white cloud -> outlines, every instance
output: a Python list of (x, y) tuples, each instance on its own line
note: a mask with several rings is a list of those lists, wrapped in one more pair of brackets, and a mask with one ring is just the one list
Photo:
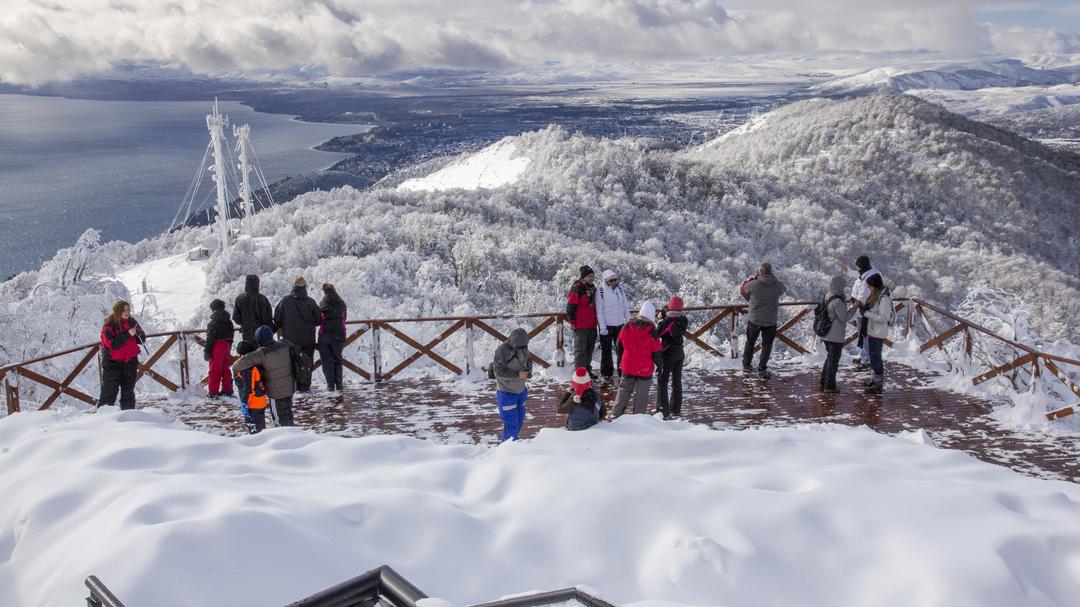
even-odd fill
[(358, 76), (418, 67), (503, 68), (552, 60), (568, 62), (689, 60), (723, 55), (832, 50), (874, 51), (897, 50), (989, 50), (1002, 39), (975, 21), (974, 12), (984, 2), (927, 0), (840, 0), (826, 1), (762, 0), (757, 2), (704, 0), (312, 0), (6, 0), (0, 19), (0, 81), (31, 84), (96, 72), (122, 60), (177, 64), (203, 75), (316, 65), (337, 76)]

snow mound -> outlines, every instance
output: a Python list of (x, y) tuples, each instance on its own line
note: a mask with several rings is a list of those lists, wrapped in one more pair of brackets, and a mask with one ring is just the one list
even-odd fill
[(163, 312), (185, 327), (209, 301), (206, 295), (207, 276), (206, 271), (207, 259), (189, 260), (186, 253), (152, 260), (138, 264), (117, 273), (117, 277), (131, 293), (131, 306), (136, 317), (141, 317), (145, 311)]
[[(979, 605), (983, 607), (1075, 605), (1080, 584), (1080, 485), (1029, 478), (960, 454), (879, 435), (865, 428), (819, 427), (780, 430), (720, 431), (636, 415), (581, 433), (544, 429), (536, 439), (489, 448), (439, 445), (395, 435), (343, 440), (279, 428), (253, 437), (227, 438), (190, 430), (154, 412), (106, 409), (92, 415), (67, 410), (25, 413), (0, 420), (0, 562), (0, 605), (59, 606), (80, 603), (84, 576), (95, 573), (129, 605), (281, 605), (386, 562), (430, 594), (461, 606), (531, 590), (587, 584), (614, 602), (655, 601), (671, 605), (840, 606)], [(447, 559), (456, 559), (468, 567), (447, 567)]]
[(432, 174), (420, 178), (410, 179), (400, 184), (397, 189), (409, 191), (436, 191), (458, 189), (468, 190), (491, 189), (516, 182), (528, 167), (530, 162), (528, 157), (521, 156), (518, 143), (519, 138), (508, 137), (475, 153), (464, 156)]

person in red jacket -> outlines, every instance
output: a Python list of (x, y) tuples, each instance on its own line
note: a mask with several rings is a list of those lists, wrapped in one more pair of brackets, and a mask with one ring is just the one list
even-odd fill
[(597, 339), (598, 325), (596, 307), (596, 299), (595, 274), (591, 267), (584, 265), (579, 268), (580, 277), (572, 286), (568, 294), (566, 309), (567, 320), (574, 333), (574, 368), (585, 367), (591, 378), (595, 378), (591, 365)]
[(631, 319), (619, 334), (618, 347), (622, 350), (621, 367), (622, 372), (613, 415), (617, 417), (621, 416), (633, 398), (633, 413), (645, 413), (652, 377), (656, 368), (662, 365), (661, 346), (653, 320), (656, 314), (654, 305), (650, 302), (642, 302), (638, 315)]
[(134, 390), (138, 367), (138, 357), (141, 344), (145, 342), (145, 334), (137, 321), (130, 316), (130, 306), (127, 302), (120, 300), (113, 305), (111, 313), (106, 317), (101, 333), (102, 359), (102, 374), (101, 389), (97, 406), (114, 406), (119, 391), (121, 409), (135, 409), (135, 394)]
[(235, 329), (226, 308), (225, 302), (219, 299), (214, 299), (210, 304), (211, 315), (206, 331), (206, 343), (204, 349), (204, 358), (210, 363), (208, 375), (208, 391), (210, 397), (233, 397), (230, 367), (232, 363), (231, 352)]

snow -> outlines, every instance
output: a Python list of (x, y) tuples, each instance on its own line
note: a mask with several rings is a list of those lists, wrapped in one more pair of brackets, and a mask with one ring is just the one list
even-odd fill
[(522, 592), (589, 584), (605, 599), (620, 603), (750, 606), (843, 605), (1080, 606), (1080, 485), (1029, 478), (955, 452), (874, 433), (866, 428), (815, 426), (777, 430), (726, 431), (632, 415), (584, 432), (544, 430), (535, 439), (493, 447), (449, 446), (400, 436), (320, 437), (295, 429), (273, 429), (252, 437), (228, 438), (191, 430), (149, 410), (121, 412), (108, 407), (93, 415), (67, 409), (21, 413), (0, 422), (0, 604), (48, 607), (80, 603), (85, 575), (96, 574), (128, 605), (277, 605), (296, 600), (381, 564), (389, 564), (429, 594), (462, 606)]
[(994, 87), (970, 91), (957, 90), (913, 89), (906, 93), (941, 105), (954, 112), (967, 116), (985, 116), (1044, 109), (1076, 104), (1080, 103), (1080, 84), (1063, 84), (1050, 86)]
[(408, 180), (399, 185), (397, 189), (411, 191), (435, 191), (457, 189), (471, 190), (495, 188), (516, 182), (529, 165), (529, 159), (521, 155), (515, 138), (506, 138), (477, 152), (466, 156), (427, 176)]
[(191, 261), (185, 253), (147, 261), (118, 272), (116, 277), (130, 290), (133, 313), (136, 317), (142, 316), (144, 311), (155, 310), (165, 313), (184, 326), (195, 317), (199, 310), (210, 303), (205, 293), (207, 280), (206, 267), (208, 263), (206, 259)]

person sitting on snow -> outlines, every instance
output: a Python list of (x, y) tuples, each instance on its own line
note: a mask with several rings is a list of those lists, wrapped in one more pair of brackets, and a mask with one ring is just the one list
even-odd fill
[(603, 400), (599, 390), (594, 387), (586, 368), (578, 367), (571, 379), (571, 389), (564, 394), (560, 401), (557, 411), (563, 414), (568, 414), (565, 427), (571, 431), (585, 430), (597, 424), (605, 415)]

